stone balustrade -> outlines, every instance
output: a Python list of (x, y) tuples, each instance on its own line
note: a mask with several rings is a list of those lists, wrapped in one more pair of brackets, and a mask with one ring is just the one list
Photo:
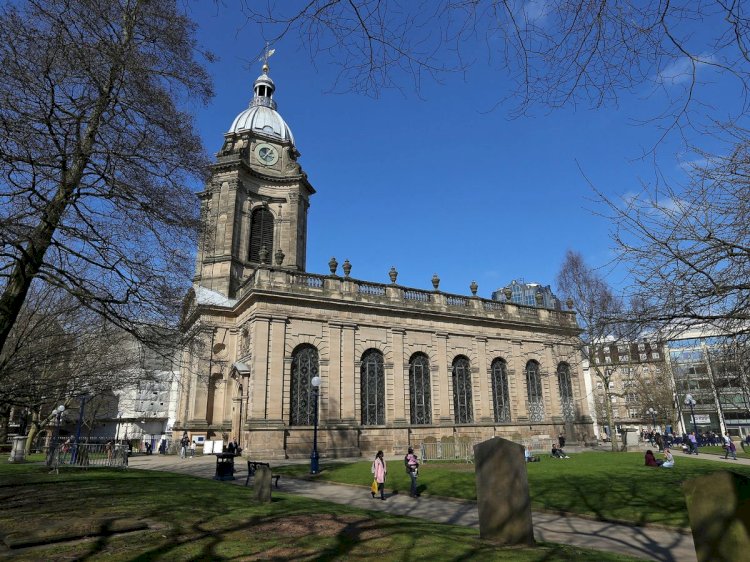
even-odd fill
[(322, 298), (367, 303), (396, 305), (404, 309), (425, 310), (475, 316), (479, 318), (496, 319), (569, 328), (578, 328), (574, 312), (509, 303), (473, 296), (460, 295), (401, 286), (396, 284), (384, 284), (333, 275), (322, 275), (281, 268), (261, 267), (242, 284), (237, 293), (238, 301), (255, 290), (279, 292), (292, 295), (316, 295)]

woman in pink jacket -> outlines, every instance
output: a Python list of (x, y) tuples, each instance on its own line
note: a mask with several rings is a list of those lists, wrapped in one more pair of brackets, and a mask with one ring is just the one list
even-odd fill
[[(372, 465), (372, 473), (377, 484), (377, 486), (381, 496), (380, 500), (385, 500), (384, 491), (384, 484), (387, 472), (387, 466), (383, 456), (383, 450), (378, 451)], [(375, 498), (375, 493), (372, 491), (372, 497)]]

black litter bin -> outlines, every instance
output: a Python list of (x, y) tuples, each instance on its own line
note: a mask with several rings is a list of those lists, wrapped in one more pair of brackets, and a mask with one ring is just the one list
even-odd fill
[(218, 453), (216, 456), (216, 469), (214, 479), (217, 480), (234, 480), (234, 455), (229, 453)]

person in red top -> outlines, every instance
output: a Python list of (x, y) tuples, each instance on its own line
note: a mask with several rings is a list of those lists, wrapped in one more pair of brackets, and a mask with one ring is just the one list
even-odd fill
[(656, 459), (652, 451), (651, 450), (647, 450), (645, 454), (645, 466), (649, 466), (656, 467), (660, 466), (660, 464)]

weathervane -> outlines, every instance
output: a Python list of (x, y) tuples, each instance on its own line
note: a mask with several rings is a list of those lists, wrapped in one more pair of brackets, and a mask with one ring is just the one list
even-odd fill
[(270, 49), (269, 46), (270, 46), (269, 42), (266, 42), (265, 50), (262, 56), (257, 61), (263, 61), (262, 69), (263, 73), (267, 74), (269, 70), (268, 59), (275, 53), (275, 49)]

